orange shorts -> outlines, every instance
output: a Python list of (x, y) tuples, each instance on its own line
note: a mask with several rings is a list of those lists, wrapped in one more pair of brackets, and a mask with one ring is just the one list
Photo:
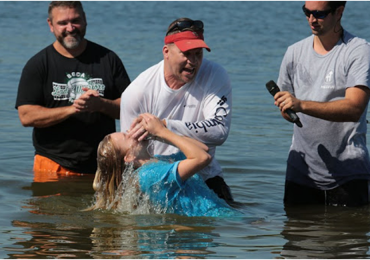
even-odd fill
[(39, 155), (35, 155), (34, 160), (34, 168), (33, 166), (34, 174), (34, 182), (45, 182), (56, 181), (62, 177), (66, 176), (75, 175), (83, 175), (80, 173), (74, 172), (68, 169), (63, 167), (57, 163), (46, 157)]

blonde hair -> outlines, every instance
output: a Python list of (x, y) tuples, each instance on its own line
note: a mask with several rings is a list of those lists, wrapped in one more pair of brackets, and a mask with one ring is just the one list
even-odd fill
[(122, 180), (122, 175), (125, 168), (125, 163), (119, 152), (114, 145), (112, 141), (111, 135), (107, 135), (99, 144), (97, 154), (97, 165), (98, 165), (93, 184), (93, 187), (96, 192), (95, 195), (95, 204), (86, 210), (91, 210), (99, 208), (104, 209), (115, 208), (116, 204), (115, 199), (116, 192)]

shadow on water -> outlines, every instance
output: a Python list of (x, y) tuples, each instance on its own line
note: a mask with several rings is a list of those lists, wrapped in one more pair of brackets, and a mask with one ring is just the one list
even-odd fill
[(363, 258), (369, 255), (369, 247), (370, 217), (369, 219), (370, 208), (369, 206), (354, 208), (343, 207), (307, 206), (305, 207), (291, 207), (285, 208), (287, 217), (284, 228), (281, 234), (287, 241), (282, 250), (281, 256), (287, 258), (295, 258), (302, 259), (311, 258), (328, 259), (339, 258), (346, 259)]

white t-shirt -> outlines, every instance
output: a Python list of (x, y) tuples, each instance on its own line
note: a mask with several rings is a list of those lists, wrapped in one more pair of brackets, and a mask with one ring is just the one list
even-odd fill
[[(209, 146), (209, 152), (213, 158), (211, 164), (200, 172), (200, 174), (204, 180), (216, 176), (222, 176), (222, 169), (214, 157), (215, 156), (216, 146), (223, 144), (228, 137), (231, 121), (232, 91), (229, 78), (226, 71), (219, 65), (213, 62), (203, 59), (202, 64), (195, 79), (191, 82), (186, 84), (177, 90), (170, 89), (166, 83), (164, 77), (164, 64), (163, 60), (157, 64), (151, 67), (139, 75), (122, 94), (121, 101), (120, 125), (122, 133), (128, 130), (132, 122), (139, 114), (146, 113), (150, 113), (160, 118), (166, 120), (167, 128), (178, 134), (191, 137), (204, 143)], [(176, 147), (155, 141), (153, 143), (154, 148), (153, 153), (157, 154), (168, 155), (179, 151)]]

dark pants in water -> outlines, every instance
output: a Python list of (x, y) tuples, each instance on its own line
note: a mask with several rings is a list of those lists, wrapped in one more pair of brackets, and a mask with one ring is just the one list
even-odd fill
[(336, 188), (329, 190), (321, 190), (313, 188), (300, 185), (293, 182), (286, 181), (285, 185), (285, 189), (284, 204), (287, 205), (320, 204), (324, 205), (337, 206), (350, 206), (348, 207), (360, 206), (369, 204), (369, 180), (352, 180)]
[(223, 199), (227, 202), (232, 202), (234, 201), (229, 187), (225, 182), (223, 178), (219, 176), (215, 176), (215, 177), (207, 179), (206, 182), (207, 186), (215, 192), (218, 196), (219, 197)]

